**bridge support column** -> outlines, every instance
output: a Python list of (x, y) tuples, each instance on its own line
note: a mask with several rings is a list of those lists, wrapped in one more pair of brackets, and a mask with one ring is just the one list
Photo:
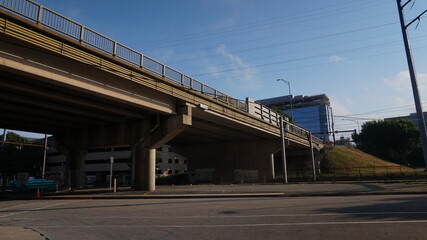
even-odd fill
[(68, 169), (65, 173), (70, 175), (65, 178), (69, 183), (70, 188), (80, 188), (85, 187), (85, 157), (88, 148), (95, 148), (109, 146), (131, 145), (133, 153), (132, 169), (133, 181), (133, 187), (138, 190), (155, 191), (156, 148), (159, 148), (179, 134), (188, 126), (192, 124), (191, 111), (191, 107), (184, 104), (177, 109), (178, 115), (162, 117), (160, 115), (154, 116), (144, 120), (113, 125), (102, 126), (83, 131), (78, 131), (56, 135), (57, 144), (58, 150), (67, 156), (67, 163)]
[(149, 148), (144, 144), (139, 147), (135, 148), (135, 189), (140, 190), (151, 191), (155, 191), (155, 183), (156, 149), (154, 148)]
[(318, 172), (318, 167), (319, 167), (317, 163), (320, 159), (321, 155), (319, 151), (315, 151), (312, 147), (311, 149), (290, 151), (289, 154), (287, 152), (288, 162), (287, 160), (288, 165), (288, 169), (295, 175), (296, 173), (296, 177), (301, 178), (305, 181), (316, 181), (316, 175)]
[(72, 189), (80, 189), (86, 187), (86, 182), (85, 161), (85, 157), (87, 153), (87, 150), (79, 149), (71, 149), (67, 157), (69, 158), (69, 162), (70, 166), (69, 171), (69, 179), (70, 177), (69, 187)]
[(65, 155), (67, 159), (66, 167), (65, 176), (66, 185), (68, 185), (69, 189), (80, 189), (85, 187), (86, 178), (85, 165), (85, 157), (87, 153), (87, 138), (83, 131), (77, 131), (79, 132), (68, 133), (55, 136), (56, 141), (57, 149)]
[(270, 162), (271, 166), (270, 167), (271, 171), (272, 179), (275, 179), (275, 161), (274, 154), (275, 153), (271, 154), (270, 158), (271, 158)]
[(143, 136), (143, 140), (133, 145), (135, 161), (135, 178), (134, 187), (136, 190), (155, 191), (155, 180), (156, 158), (156, 149), (162, 146), (179, 134), (192, 124), (191, 111), (191, 107), (185, 105), (178, 108), (180, 114), (172, 116), (166, 117), (162, 119), (157, 118), (156, 124), (149, 127), (147, 134)]

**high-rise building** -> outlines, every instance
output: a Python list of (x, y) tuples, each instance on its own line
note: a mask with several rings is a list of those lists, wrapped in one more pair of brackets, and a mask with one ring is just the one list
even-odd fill
[(293, 119), (294, 123), (312, 132), (313, 135), (326, 141), (331, 141), (330, 137), (333, 131), (333, 127), (332, 110), (329, 99), (324, 93), (319, 95), (309, 96), (298, 95), (298, 96), (289, 95), (266, 99), (258, 100), (258, 102), (272, 108), (276, 108), (290, 115)]

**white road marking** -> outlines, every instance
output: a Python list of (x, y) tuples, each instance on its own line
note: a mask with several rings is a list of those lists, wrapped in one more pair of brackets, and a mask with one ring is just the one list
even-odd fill
[(1, 211), (13, 208), (17, 208), (25, 206), (33, 205), (41, 202), (39, 201), (35, 202), (26, 204), (16, 205), (5, 208), (1, 208), (0, 211)]
[(79, 225), (71, 226), (67, 225), (55, 226), (37, 226), (39, 225), (29, 226), (32, 228), (219, 228), (242, 227), (250, 227), (289, 226), (296, 226), (319, 225), (344, 225), (377, 224), (394, 224), (417, 223), (427, 223), (427, 220), (413, 220), (401, 221), (397, 220), (395, 221), (367, 221), (333, 222), (307, 222), (285, 223), (270, 223), (248, 224), (230, 224), (224, 225), (220, 224), (206, 225), (129, 225), (124, 225), (120, 226), (114, 225)]
[(1, 215), (0, 218), (2, 218), (6, 217), (20, 214), (28, 212), (29, 211), (20, 211), (22, 212), (17, 212), (4, 215)]
[[(70, 201), (64, 202), (53, 204), (47, 206), (31, 209), (26, 210), (18, 212), (10, 213), (11, 214), (0, 215), (0, 218), (2, 218), (10, 216), (18, 215), (24, 213), (26, 213), (32, 211), (36, 211), (45, 209), (56, 206), (79, 202), (85, 201), (87, 200), (81, 200), (77, 201)], [(35, 205), (33, 204), (25, 204), (28, 205)], [(19, 205), (22, 206), (24, 205)], [(38, 203), (40, 203), (39, 201)]]
[(283, 217), (296, 217), (329, 216), (333, 216), (356, 215), (409, 215), (407, 214), (416, 215), (423, 215), (423, 214), (427, 215), (427, 212), (354, 212), (356, 213), (349, 212), (344, 213), (316, 213), (298, 214), (299, 213), (291, 214), (280, 214), (258, 215), (218, 215), (196, 216), (134, 216), (136, 217), (130, 216), (111, 216), (91, 217), (93, 216), (87, 217), (77, 217), (84, 219), (188, 219), (211, 218), (260, 218)]

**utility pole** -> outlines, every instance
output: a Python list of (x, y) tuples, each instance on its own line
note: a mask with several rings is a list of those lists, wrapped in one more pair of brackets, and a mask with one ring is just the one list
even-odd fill
[(47, 154), (47, 145), (48, 139), (47, 134), (45, 134), (44, 145), (43, 157), (42, 174), (42, 184), (41, 193), (43, 196), (44, 192), (44, 187), (43, 187), (45, 179), (46, 162)]
[(334, 148), (336, 145), (335, 141), (336, 143), (335, 128), (333, 114), (332, 108), (330, 108), (331, 116), (332, 124), (332, 128), (333, 144)]
[(413, 62), (409, 41), (407, 33), (407, 28), (413, 23), (417, 20), (419, 21), (421, 16), (427, 12), (426, 10), (415, 18), (408, 24), (405, 23), (404, 15), (403, 10), (406, 5), (413, 0), (408, 0), (403, 6), (401, 0), (396, 0), (398, 9), (401, 26), (401, 28), (406, 54), (410, 77), (414, 98), (418, 118), (418, 122), (422, 144), (425, 166), (427, 169), (427, 135), (422, 106), (419, 94), (418, 86), (414, 67)]

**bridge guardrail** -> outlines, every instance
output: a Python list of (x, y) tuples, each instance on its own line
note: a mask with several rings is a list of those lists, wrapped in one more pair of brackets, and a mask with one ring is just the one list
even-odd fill
[[(247, 112), (252, 115), (279, 127), (279, 115), (269, 108), (252, 100), (245, 102), (230, 96), (216, 89), (186, 75), (160, 62), (107, 37), (76, 22), (66, 17), (30, 0), (0, 0), (1, 7), (47, 27), (57, 32), (115, 57), (159, 76), (163, 77), (172, 82), (179, 84), (184, 87), (193, 91), (198, 92), (234, 107)], [(308, 131), (289, 122), (286, 131), (291, 132), (302, 137), (307, 137)], [(321, 140), (313, 137), (314, 143), (321, 143)]]
[[(248, 111), (250, 114), (255, 116), (261, 119), (277, 126), (280, 126), (280, 114), (279, 114), (271, 109), (262, 104), (257, 102), (253, 99), (251, 98), (247, 98), (246, 101), (248, 107)], [(285, 120), (286, 121), (286, 125), (285, 130), (286, 131), (305, 138), (308, 137), (309, 131)], [(313, 143), (320, 144), (324, 142), (320, 139), (316, 137), (312, 136)]]
[(86, 44), (103, 52), (111, 55), (131, 64), (144, 69), (152, 73), (163, 77), (170, 81), (177, 83), (188, 89), (204, 94), (243, 111), (247, 111), (247, 106), (245, 102), (234, 98), (223, 93), (162, 63), (105, 36), (43, 6), (32, 1), (28, 0), (0, 0), (0, 5), (4, 8), (45, 26), (57, 32)]

